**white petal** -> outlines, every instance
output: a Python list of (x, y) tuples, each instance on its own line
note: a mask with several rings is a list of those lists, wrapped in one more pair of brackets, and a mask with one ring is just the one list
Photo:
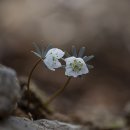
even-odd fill
[(73, 56), (71, 57), (65, 58), (66, 65), (71, 65), (69, 64), (74, 62), (73, 61), (77, 58)]
[(60, 68), (62, 66), (60, 62), (58, 60), (55, 62), (53, 62), (53, 68)]
[(43, 60), (48, 69), (53, 70), (51, 71), (55, 71), (55, 70), (52, 65), (53, 60), (48, 59), (50, 58), (46, 58)]
[[(72, 57), (67, 58), (65, 59), (66, 65), (65, 69), (66, 67), (65, 75), (76, 77), (78, 77), (80, 75), (87, 74), (89, 71), (86, 65), (86, 64), (82, 58), (77, 58), (72, 56)], [(72, 65), (75, 59), (78, 63), (80, 61), (83, 65), (80, 71), (79, 72), (75, 71), (73, 71), (73, 69), (71, 65), (69, 64), (72, 63)]]
[(60, 49), (58, 49), (56, 48), (54, 52), (54, 53), (58, 59), (59, 59), (63, 57), (65, 53)]
[(89, 72), (88, 68), (86, 64), (82, 58), (77, 58), (77, 60), (81, 62), (83, 65), (83, 66), (80, 72), (81, 74), (85, 74), (89, 73)]
[(72, 68), (71, 69), (70, 65), (67, 65), (66, 68), (65, 75), (70, 76), (77, 77), (78, 76), (77, 72), (74, 72)]
[(51, 48), (53, 49), (50, 49), (47, 53), (45, 57), (50, 56), (48, 55), (53, 55), (54, 56), (58, 59), (62, 58), (63, 57), (65, 53), (60, 49), (56, 48)]
[(72, 71), (67, 71), (66, 69), (65, 74), (65, 75), (74, 77), (78, 77), (78, 74), (76, 72)]
[(65, 61), (68, 62), (72, 62), (77, 58), (73, 56), (71, 57), (65, 58)]
[(72, 72), (73, 71), (72, 68), (68, 68), (67, 70), (67, 67), (65, 73), (69, 76)]
[(53, 57), (50, 55), (48, 56), (43, 60), (46, 66), (51, 70), (55, 71), (55, 68), (58, 68), (62, 66), (60, 62), (56, 59), (57, 60), (53, 60)]
[(73, 77), (78, 77), (80, 75), (78, 73), (73, 71), (71, 74)]
[(86, 74), (90, 72), (89, 71), (87, 65), (85, 64), (81, 70), (82, 74)]

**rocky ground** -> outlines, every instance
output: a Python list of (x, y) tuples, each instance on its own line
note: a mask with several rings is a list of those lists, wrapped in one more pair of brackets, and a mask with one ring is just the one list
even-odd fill
[[(24, 91), (23, 94), (21, 89), (22, 89), (20, 85), (15, 71), (2, 65), (0, 67), (0, 105), (1, 103), (0, 108), (0, 130), (53, 130), (81, 130), (85, 129), (81, 126), (64, 123), (57, 121), (53, 121), (42, 119), (44, 120), (37, 120), (33, 121), (28, 118), (34, 119), (31, 116), (31, 114), (33, 114), (32, 116), (34, 116), (38, 118), (38, 115), (35, 115), (38, 113), (38, 109), (35, 103), (32, 102), (34, 108), (36, 112), (35, 113), (33, 112), (29, 114), (26, 114), (32, 111), (29, 111), (33, 109), (29, 108), (27, 111), (27, 106), (25, 106), (26, 102), (22, 101), (22, 96), (24, 95)], [(42, 110), (44, 113), (48, 113), (43, 109), (41, 108), (40, 114), (45, 116), (45, 114), (42, 114)], [(15, 112), (15, 116), (10, 116), (14, 114)], [(25, 103), (24, 105), (22, 103), (24, 102)], [(18, 110), (19, 108), (19, 112), (18, 114)], [(23, 106), (26, 108), (21, 107)], [(20, 112), (21, 110), (21, 114)], [(20, 117), (21, 116), (23, 117)]]
[[(57, 113), (53, 108), (45, 108), (44, 105), (43, 99), (45, 99), (46, 95), (40, 91), (34, 83), (31, 84), (31, 94), (32, 98), (31, 103), (29, 107), (27, 107), (27, 97), (28, 97), (26, 89), (26, 84), (23, 84), (25, 80), (25, 79), (22, 78), (18, 80), (16, 73), (13, 69), (5, 67), (5, 66), (1, 65), (0, 68), (0, 79), (1, 77), (0, 84), (0, 120), (0, 130), (105, 130), (103, 129), (109, 130), (109, 129), (113, 130), (117, 130), (117, 129), (121, 130), (125, 130), (129, 129), (129, 125), (130, 117), (128, 111), (124, 117), (116, 117), (116, 119), (115, 120), (112, 116), (109, 121), (104, 119), (104, 115), (102, 118), (100, 113), (98, 116), (95, 117), (99, 117), (98, 119), (91, 121), (84, 122), (81, 118), (79, 119), (73, 116), (67, 116), (64, 114)], [(98, 109), (103, 113), (101, 114), (105, 114), (103, 112), (101, 108)], [(68, 123), (63, 123), (63, 122), (67, 122)], [(112, 115), (108, 115), (106, 116), (110, 116)], [(88, 116), (90, 115), (85, 115)], [(71, 125), (74, 124), (76, 125)]]

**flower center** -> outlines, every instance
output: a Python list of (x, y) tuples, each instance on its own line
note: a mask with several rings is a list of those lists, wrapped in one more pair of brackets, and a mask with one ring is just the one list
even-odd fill
[(77, 72), (81, 71), (82, 67), (83, 67), (83, 63), (79, 62), (81, 61), (74, 60), (74, 62), (69, 64), (71, 65), (69, 66), (71, 66), (73, 71)]

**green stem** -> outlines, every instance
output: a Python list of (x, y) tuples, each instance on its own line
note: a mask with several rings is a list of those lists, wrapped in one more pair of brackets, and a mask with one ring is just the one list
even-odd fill
[(65, 86), (63, 86), (56, 91), (45, 103), (45, 106), (48, 106), (55, 98), (61, 94), (68, 85), (71, 79), (71, 77), (69, 77), (64, 85)]
[(34, 71), (37, 66), (42, 60), (41, 58), (37, 60), (37, 61), (31, 70), (29, 74), (27, 85), (28, 99), (28, 108), (29, 108), (31, 96), (30, 91), (30, 83), (32, 75)]

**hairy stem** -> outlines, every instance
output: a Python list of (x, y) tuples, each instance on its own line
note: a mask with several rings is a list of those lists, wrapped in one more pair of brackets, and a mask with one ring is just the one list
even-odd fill
[(71, 77), (69, 77), (64, 85), (65, 86), (63, 86), (56, 91), (45, 103), (46, 106), (48, 106), (55, 98), (61, 94), (68, 85), (71, 79)]
[(31, 70), (29, 74), (27, 85), (27, 89), (28, 97), (28, 107), (29, 109), (31, 95), (30, 92), (30, 81), (33, 73), (38, 64), (42, 61), (42, 58), (38, 59), (37, 61)]

